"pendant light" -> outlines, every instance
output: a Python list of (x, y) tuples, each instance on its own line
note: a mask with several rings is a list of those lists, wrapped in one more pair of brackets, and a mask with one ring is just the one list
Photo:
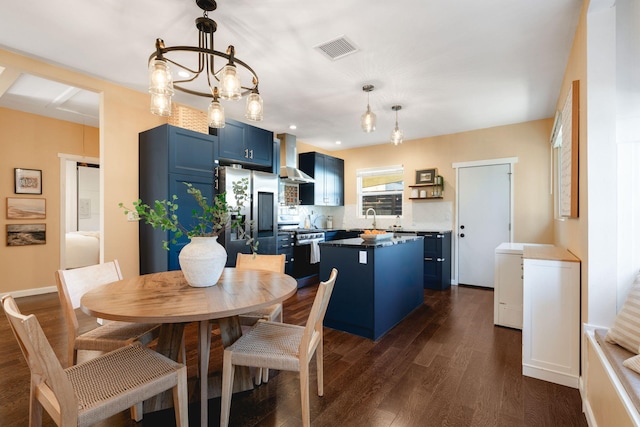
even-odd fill
[(399, 129), (398, 122), (398, 111), (403, 107), (400, 105), (396, 105), (392, 106), (392, 108), (396, 113), (396, 118), (395, 127), (391, 134), (391, 141), (394, 145), (398, 145), (402, 143), (403, 141), (403, 132)]
[(365, 113), (361, 117), (361, 126), (363, 131), (369, 133), (376, 130), (376, 115), (371, 111), (369, 103), (369, 93), (374, 90), (374, 85), (366, 85), (361, 89), (367, 93), (367, 109)]

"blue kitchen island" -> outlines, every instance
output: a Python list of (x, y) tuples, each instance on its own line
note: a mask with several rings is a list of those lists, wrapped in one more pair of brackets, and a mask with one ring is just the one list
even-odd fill
[(333, 267), (338, 268), (338, 275), (324, 321), (325, 326), (375, 340), (379, 338), (400, 322), (410, 313), (423, 303), (423, 236), (405, 236), (375, 241), (366, 241), (360, 238), (337, 240), (320, 243), (320, 280), (327, 280)]

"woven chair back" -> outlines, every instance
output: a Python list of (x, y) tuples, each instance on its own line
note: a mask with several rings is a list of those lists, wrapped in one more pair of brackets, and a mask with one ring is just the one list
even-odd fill
[(280, 273), (284, 273), (285, 267), (285, 254), (276, 255), (248, 254), (238, 253), (236, 260), (236, 268), (244, 270), (259, 270), (276, 272)]
[(44, 382), (53, 392), (60, 406), (60, 413), (74, 414), (77, 419), (77, 402), (73, 388), (44, 333), (36, 317), (32, 314), (27, 316), (22, 315), (14, 299), (9, 295), (5, 295), (2, 299), (2, 306), (12, 329), (31, 371), (32, 384), (36, 387)]
[(334, 267), (327, 281), (319, 283), (317, 292), (308, 318), (300, 345), (299, 352), (300, 355), (306, 354), (310, 356), (313, 352), (318, 341), (322, 339), (322, 332), (323, 322), (331, 295), (335, 284), (338, 272)]

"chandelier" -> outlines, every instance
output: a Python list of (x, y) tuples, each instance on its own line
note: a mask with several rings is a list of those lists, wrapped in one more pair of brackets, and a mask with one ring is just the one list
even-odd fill
[[(162, 39), (156, 39), (156, 51), (149, 56), (149, 91), (151, 95), (151, 113), (162, 116), (170, 116), (172, 99), (174, 88), (183, 92), (212, 99), (208, 109), (208, 122), (210, 127), (221, 128), (225, 126), (224, 109), (219, 100), (238, 100), (247, 95), (245, 117), (250, 120), (259, 121), (263, 120), (263, 101), (258, 90), (258, 76), (250, 66), (235, 57), (235, 46), (229, 45), (225, 53), (214, 50), (214, 34), (217, 28), (217, 23), (208, 17), (208, 12), (215, 10), (217, 6), (215, 0), (196, 0), (196, 4), (204, 11), (202, 17), (196, 18), (195, 23), (199, 33), (198, 46), (180, 46), (166, 47)], [(184, 65), (169, 57), (173, 55), (183, 58), (189, 54), (193, 59), (193, 65)], [(205, 92), (193, 84), (201, 76), (205, 79), (209, 90)], [(240, 74), (250, 78), (251, 86), (242, 86)], [(173, 77), (170, 64), (178, 70), (178, 76), (186, 75), (179, 80)], [(216, 69), (216, 59), (224, 64)]]

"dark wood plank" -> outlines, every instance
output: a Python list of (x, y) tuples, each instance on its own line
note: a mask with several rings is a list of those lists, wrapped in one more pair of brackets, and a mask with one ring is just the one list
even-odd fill
[[(311, 419), (313, 425), (394, 426), (586, 426), (578, 390), (521, 376), (521, 331), (493, 326), (493, 294), (490, 290), (454, 286), (444, 291), (425, 290), (425, 302), (402, 322), (376, 342), (325, 327), (325, 397), (317, 397), (315, 363), (311, 367), (310, 390)], [(301, 425), (300, 391), (297, 373), (270, 370), (270, 381), (249, 392), (238, 393), (233, 396), (230, 422), (232, 426), (272, 426), (285, 427)], [(26, 426), (28, 421), (28, 393), (29, 371), (3, 315), (0, 324), (0, 423), (4, 426)], [(65, 357), (66, 334), (56, 293), (17, 299), (23, 313), (35, 313), (59, 357)], [(197, 376), (197, 325), (190, 324), (185, 326), (190, 398), (190, 424), (198, 425), (200, 409)], [(315, 295), (316, 286), (307, 286), (284, 303), (284, 320), (289, 323), (304, 324)], [(146, 415), (141, 423), (132, 422), (127, 411), (111, 418), (98, 426), (174, 426), (172, 409)], [(209, 375), (222, 370), (222, 347), (219, 328), (213, 328)], [(220, 398), (208, 400), (210, 426), (219, 425)], [(44, 427), (54, 426), (53, 422), (45, 415)], [(87, 319), (82, 328), (94, 327)]]

